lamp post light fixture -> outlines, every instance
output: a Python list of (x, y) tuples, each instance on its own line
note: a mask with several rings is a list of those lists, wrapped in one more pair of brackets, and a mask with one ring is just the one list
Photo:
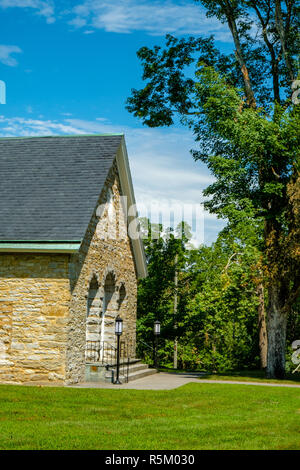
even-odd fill
[(117, 316), (115, 323), (115, 332), (116, 336), (121, 336), (123, 331), (123, 321), (121, 317), (119, 316)]
[(154, 334), (155, 338), (154, 347), (154, 365), (156, 369), (158, 366), (158, 359), (157, 355), (158, 345), (158, 338), (160, 334), (160, 321), (156, 320), (154, 323)]
[(120, 359), (120, 336), (122, 335), (123, 329), (123, 321), (120, 316), (117, 316), (115, 323), (115, 334), (117, 337), (117, 370), (116, 379), (114, 383), (115, 384), (121, 384), (120, 380), (119, 379)]
[(154, 323), (154, 335), (156, 336), (160, 335), (160, 325), (161, 325), (160, 321), (156, 320)]

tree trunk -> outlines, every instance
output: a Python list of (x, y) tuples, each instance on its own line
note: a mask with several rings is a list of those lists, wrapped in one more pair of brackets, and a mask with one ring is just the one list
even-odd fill
[(259, 336), (260, 361), (262, 369), (266, 369), (267, 365), (267, 329), (265, 311), (264, 292), (264, 288), (262, 283), (260, 283), (257, 288), (257, 292), (259, 299), (258, 314)]
[[(175, 257), (175, 266), (174, 285), (174, 289), (175, 287), (174, 294), (174, 329), (176, 333), (177, 331), (177, 317), (178, 297), (178, 270), (177, 272), (178, 266), (177, 268), (178, 262), (178, 254), (176, 254)], [(173, 368), (177, 370), (178, 345), (178, 341), (177, 332), (174, 341), (174, 349), (173, 364)]]
[(267, 377), (281, 379), (285, 377), (285, 354), (286, 336), (287, 316), (280, 298), (280, 287), (275, 283), (269, 286), (268, 290), (267, 333), (268, 346), (267, 363)]

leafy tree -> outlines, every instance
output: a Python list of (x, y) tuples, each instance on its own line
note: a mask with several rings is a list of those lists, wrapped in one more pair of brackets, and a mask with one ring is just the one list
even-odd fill
[[(145, 218), (140, 218), (140, 226), (145, 248), (148, 267), (148, 277), (139, 283), (138, 294), (138, 314), (137, 331), (138, 347), (140, 344), (140, 355), (143, 355), (146, 347), (151, 345), (153, 338), (153, 325), (155, 320), (159, 320), (162, 325), (162, 338), (166, 338), (173, 341), (175, 336), (173, 311), (174, 309), (174, 287), (175, 259), (177, 259), (177, 269), (183, 269), (185, 262), (185, 247), (190, 237), (190, 231), (187, 224), (180, 224), (177, 228), (175, 233), (169, 228), (165, 230), (161, 224), (151, 224), (149, 220)], [(179, 306), (179, 316), (181, 311)]]
[[(249, 244), (249, 232), (242, 241), (236, 227), (234, 232), (223, 231), (215, 244), (210, 247), (204, 247), (186, 249), (188, 245), (188, 227), (183, 223), (178, 229), (184, 231), (182, 239), (175, 238), (173, 233), (156, 224), (150, 225), (149, 221), (142, 220), (142, 233), (146, 233), (145, 227), (149, 226), (148, 236), (144, 239), (149, 269), (149, 276), (139, 282), (138, 293), (138, 317), (137, 326), (139, 351), (147, 360), (151, 359), (151, 351), (145, 344), (150, 345), (153, 337), (153, 322), (157, 318), (161, 321), (162, 327), (160, 342), (160, 363), (169, 366), (173, 363), (174, 338), (178, 335), (178, 362), (180, 367), (220, 371), (224, 370), (258, 366), (258, 333), (257, 310), (258, 302), (255, 279), (257, 268), (257, 249)], [(174, 328), (174, 278), (175, 268), (178, 274), (178, 306), (176, 318), (177, 329)], [(159, 233), (165, 235), (158, 238)], [(176, 266), (174, 261), (177, 254)]]
[(189, 347), (190, 351), (195, 351), (200, 368), (207, 370), (220, 371), (248, 368), (258, 368), (259, 359), (257, 311), (258, 301), (247, 254), (240, 252), (237, 257), (232, 257), (232, 245), (220, 239), (211, 247), (201, 247), (195, 255), (196, 261), (195, 268), (199, 272), (195, 282), (195, 294), (188, 299), (186, 308), (185, 327), (185, 333), (182, 339), (183, 349)]
[(228, 218), (234, 225), (236, 215), (255, 222), (254, 226), (263, 224), (263, 237), (261, 245), (263, 256), (263, 276), (267, 294), (268, 359), (267, 372), (269, 377), (283, 378), (285, 370), (286, 322), (300, 291), (299, 232), (296, 225), (299, 220), (299, 143), (300, 111), (292, 94), (297, 72), (297, 52), (299, 48), (299, 8), (295, 0), (257, 0), (201, 0), (200, 3), (206, 7), (208, 16), (213, 16), (229, 27), (235, 48), (232, 53), (224, 54), (216, 46), (213, 37), (180, 39), (167, 35), (165, 49), (156, 46), (152, 49), (144, 47), (137, 52), (144, 68), (143, 77), (147, 82), (143, 90), (133, 90), (126, 107), (150, 127), (173, 124), (175, 118), (193, 130), (200, 149), (193, 151), (194, 158), (206, 163), (216, 178), (215, 182), (206, 189), (205, 195), (210, 197), (205, 207), (220, 217)]

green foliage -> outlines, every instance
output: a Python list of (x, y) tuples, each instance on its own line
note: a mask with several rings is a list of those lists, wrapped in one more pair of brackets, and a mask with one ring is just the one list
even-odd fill
[[(137, 328), (139, 349), (138, 354), (151, 361), (151, 348), (153, 336), (153, 323), (156, 318), (162, 321), (159, 354), (161, 365), (171, 366), (173, 359), (174, 336), (179, 337), (178, 354), (179, 367), (183, 368), (221, 371), (259, 366), (257, 310), (258, 304), (255, 279), (258, 274), (257, 263), (260, 255), (258, 249), (250, 244), (251, 232), (243, 240), (240, 233), (229, 233), (227, 228), (219, 237), (216, 243), (210, 247), (203, 246), (198, 249), (186, 250), (186, 240), (175, 239), (173, 233), (168, 237), (153, 240), (149, 237), (145, 242), (149, 273), (149, 277), (139, 282), (138, 293), (138, 317)], [(178, 254), (177, 270), (178, 274), (178, 309), (176, 317), (177, 330), (174, 329), (174, 292), (175, 258)]]
[[(141, 349), (137, 351), (143, 354), (143, 349), (147, 354), (147, 346), (140, 341), (147, 343), (152, 348), (153, 324), (155, 320), (160, 320), (162, 324), (162, 337), (174, 337), (173, 318), (170, 314), (173, 308), (174, 288), (175, 255), (178, 254), (178, 269), (184, 268), (185, 259), (184, 255), (185, 249), (185, 243), (188, 239), (184, 232), (189, 229), (183, 228), (183, 238), (179, 239), (169, 230), (166, 237), (162, 237), (163, 227), (153, 224), (151, 226), (147, 219), (142, 219), (140, 222), (142, 226), (142, 231), (145, 236), (144, 241), (146, 256), (148, 264), (148, 277), (139, 283), (138, 296), (138, 313), (137, 338)], [(146, 237), (146, 230), (149, 230)], [(177, 227), (179, 231), (182, 227)]]
[[(300, 293), (299, 225), (300, 197), (295, 195), (300, 182), (299, 171), (299, 149), (300, 107), (292, 99), (292, 85), (298, 76), (299, 24), (299, 4), (295, 1), (284, 2), (279, 0), (255, 1), (250, 0), (214, 1), (200, 0), (201, 4), (207, 9), (207, 15), (227, 24), (234, 43), (234, 52), (227, 54), (220, 52), (216, 46), (213, 37), (178, 39), (168, 35), (166, 39), (166, 48), (155, 47), (151, 49), (144, 47), (137, 52), (144, 69), (143, 79), (147, 82), (143, 90), (133, 90), (127, 104), (127, 109), (151, 127), (173, 124), (176, 117), (193, 131), (199, 148), (192, 152), (195, 159), (206, 163), (216, 180), (203, 193), (208, 197), (205, 206), (209, 211), (229, 220), (229, 230), (237, 224), (246, 227), (248, 222), (252, 235), (256, 233), (258, 242), (250, 244), (263, 252), (262, 269), (260, 275), (268, 289), (269, 347), (268, 375), (280, 377), (284, 376), (284, 364), (285, 332), (275, 330), (277, 325), (285, 325), (283, 318), (289, 314)], [(217, 303), (216, 298), (204, 299), (205, 304)], [(280, 322), (273, 320), (278, 316), (282, 317)], [(222, 293), (225, 287), (217, 284)], [(230, 282), (239, 282), (232, 276)], [(240, 337), (246, 337), (246, 330)], [(226, 344), (227, 350), (233, 347)]]

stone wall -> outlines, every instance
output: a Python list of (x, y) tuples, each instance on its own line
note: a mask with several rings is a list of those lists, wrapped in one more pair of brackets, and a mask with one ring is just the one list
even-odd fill
[(27, 253), (7, 254), (1, 253), (0, 258), (0, 383), (22, 383), (26, 382), (39, 383), (55, 381), (62, 382), (65, 377), (65, 364), (70, 293), (68, 274), (69, 255), (55, 254), (31, 254)]
[[(99, 213), (95, 210), (78, 254), (60, 254), (0, 253), (0, 383), (42, 383), (46, 382), (75, 383), (85, 381), (85, 362), (95, 360), (93, 351), (90, 355), (86, 344), (105, 341), (115, 346), (114, 324), (116, 316), (120, 313), (124, 324), (124, 333), (121, 339), (132, 345), (131, 358), (135, 355), (137, 279), (131, 245), (128, 237), (124, 233), (125, 220), (120, 212), (120, 184), (115, 163), (110, 171), (97, 205), (108, 203), (99, 219)], [(108, 222), (109, 218), (114, 211), (117, 216), (117, 236), (112, 239)], [(110, 281), (113, 286), (110, 296), (108, 286)], [(119, 236), (122, 231), (123, 237)]]
[[(85, 376), (85, 360), (92, 362), (98, 358), (93, 355), (93, 351), (86, 351), (87, 341), (91, 340), (90, 344), (105, 341), (115, 346), (116, 340), (114, 333), (114, 325), (116, 317), (119, 313), (123, 320), (123, 331), (122, 340), (132, 346), (131, 357), (135, 356), (137, 279), (132, 250), (129, 238), (124, 233), (124, 227), (125, 221), (122, 215), (120, 204), (121, 189), (116, 165), (115, 163), (110, 172), (98, 202), (98, 206), (107, 203), (101, 212), (95, 210), (79, 253), (71, 256), (70, 273), (72, 297), (71, 301), (67, 356), (67, 382), (71, 383), (83, 381)], [(114, 291), (106, 306), (105, 299), (106, 283), (109, 277), (113, 277)], [(117, 219), (115, 235), (108, 222), (111, 215)]]

